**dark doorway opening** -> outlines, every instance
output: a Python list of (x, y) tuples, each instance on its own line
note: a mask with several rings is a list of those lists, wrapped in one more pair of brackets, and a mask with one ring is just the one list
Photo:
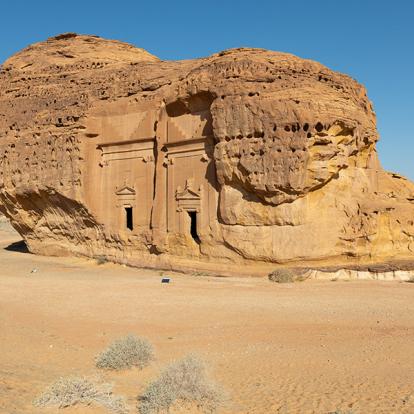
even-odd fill
[(200, 244), (200, 239), (197, 232), (197, 212), (195, 211), (188, 211), (188, 212), (190, 219), (190, 232), (192, 237), (196, 243)]
[(131, 207), (125, 207), (126, 221), (126, 226), (129, 230), (133, 230), (133, 208)]

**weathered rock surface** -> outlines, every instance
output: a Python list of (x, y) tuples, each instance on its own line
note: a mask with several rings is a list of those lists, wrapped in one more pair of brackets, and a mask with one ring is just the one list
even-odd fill
[(65, 34), (31, 46), (8, 59), (2, 66), (0, 74), (0, 192), (1, 210), (25, 239), (31, 251), (44, 254), (106, 255), (110, 260), (142, 266), (188, 268), (226, 273), (262, 274), (276, 265), (344, 265), (412, 259), (414, 250), (414, 185), (403, 177), (383, 171), (378, 161), (375, 145), (378, 138), (375, 116), (364, 87), (349, 77), (332, 71), (318, 63), (287, 54), (256, 49), (233, 49), (202, 59), (172, 62), (162, 61), (143, 50), (124, 43), (89, 36)]

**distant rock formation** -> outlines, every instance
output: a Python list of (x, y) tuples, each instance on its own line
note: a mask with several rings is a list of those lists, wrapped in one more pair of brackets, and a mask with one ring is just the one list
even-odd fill
[(102, 256), (114, 261), (133, 265), (230, 273), (263, 274), (278, 264), (323, 266), (378, 263), (414, 258), (414, 185), (403, 177), (383, 171), (378, 161), (375, 145), (378, 139), (375, 116), (364, 87), (349, 77), (332, 71), (318, 63), (288, 54), (258, 49), (232, 49), (201, 59), (182, 61), (162, 61), (145, 51), (117, 41), (69, 33), (29, 46), (6, 61), (0, 71), (0, 208), (27, 242), (29, 250), (39, 254)]

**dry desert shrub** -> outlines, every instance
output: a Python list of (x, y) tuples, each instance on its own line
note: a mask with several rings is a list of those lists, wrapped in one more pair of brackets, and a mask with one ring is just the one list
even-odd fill
[(293, 268), (291, 269), (281, 268), (275, 270), (268, 275), (268, 279), (273, 282), (280, 283), (285, 283), (302, 282), (309, 278), (309, 276), (307, 273), (309, 269), (307, 268)]
[(99, 256), (95, 256), (96, 263), (99, 265), (102, 265), (108, 262), (108, 260), (106, 256), (102, 255), (97, 255)]
[(193, 355), (190, 355), (180, 360), (175, 362), (169, 366), (160, 374), (158, 378), (148, 385), (143, 395), (139, 397), (138, 414), (168, 413), (172, 407), (176, 407), (180, 405), (188, 406), (188, 404), (193, 404), (199, 412), (208, 413), (214, 413), (224, 404), (226, 399), (223, 391), (213, 382), (207, 376), (204, 364), (199, 358)]
[(154, 352), (152, 344), (147, 340), (130, 334), (123, 338), (116, 340), (111, 344), (102, 352), (96, 357), (96, 365), (98, 368), (112, 370), (120, 370), (130, 368), (135, 366), (141, 369), (148, 365), (154, 358)]
[(333, 412), (329, 412), (328, 414), (353, 414), (353, 412), (351, 411), (347, 411), (337, 410)]
[(295, 281), (295, 278), (293, 272), (288, 269), (276, 269), (268, 275), (269, 280), (273, 282), (280, 283), (291, 283)]
[(129, 412), (123, 397), (112, 395), (112, 384), (100, 383), (93, 379), (73, 376), (71, 377), (61, 378), (47, 388), (44, 393), (34, 400), (33, 404), (37, 407), (52, 407), (63, 408), (73, 406), (78, 404), (85, 405), (97, 404), (104, 407), (110, 411), (117, 414), (125, 414)]

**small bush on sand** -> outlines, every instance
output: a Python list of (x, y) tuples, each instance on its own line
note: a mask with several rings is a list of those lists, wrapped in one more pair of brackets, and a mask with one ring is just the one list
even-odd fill
[(329, 412), (328, 414), (353, 414), (353, 412), (351, 411), (347, 411), (337, 410), (333, 412)]
[(68, 377), (66, 378), (61, 378), (46, 389), (47, 390), (32, 403), (37, 407), (52, 407), (63, 408), (73, 406), (77, 404), (86, 405), (96, 404), (104, 407), (110, 411), (117, 414), (125, 414), (129, 411), (126, 406), (124, 398), (119, 396), (112, 395), (112, 385), (98, 382), (94, 380), (83, 377)]
[(181, 360), (177, 361), (166, 368), (157, 379), (148, 385), (143, 395), (139, 397), (138, 414), (168, 413), (170, 409), (181, 405), (186, 406), (193, 404), (200, 411), (206, 413), (214, 413), (224, 404), (225, 400), (224, 392), (213, 382), (207, 377), (204, 364), (200, 359), (193, 355), (189, 355)]
[(154, 354), (153, 347), (149, 341), (145, 339), (137, 337), (133, 335), (129, 335), (115, 341), (96, 357), (96, 365), (98, 368), (112, 370), (120, 370), (130, 368), (135, 366), (141, 369), (148, 365), (154, 358)]
[(273, 282), (280, 283), (286, 283), (301, 282), (306, 280), (310, 277), (309, 272), (310, 268), (294, 268), (288, 269), (284, 268), (280, 268), (275, 270), (268, 275), (268, 279)]
[(99, 256), (95, 256), (96, 263), (99, 265), (102, 265), (108, 262), (108, 261), (106, 257), (107, 256), (101, 255), (97, 255)]
[(280, 283), (291, 283), (295, 281), (295, 279), (294, 275), (291, 270), (281, 268), (283, 269), (277, 269), (272, 272), (268, 275), (269, 280), (273, 282)]

